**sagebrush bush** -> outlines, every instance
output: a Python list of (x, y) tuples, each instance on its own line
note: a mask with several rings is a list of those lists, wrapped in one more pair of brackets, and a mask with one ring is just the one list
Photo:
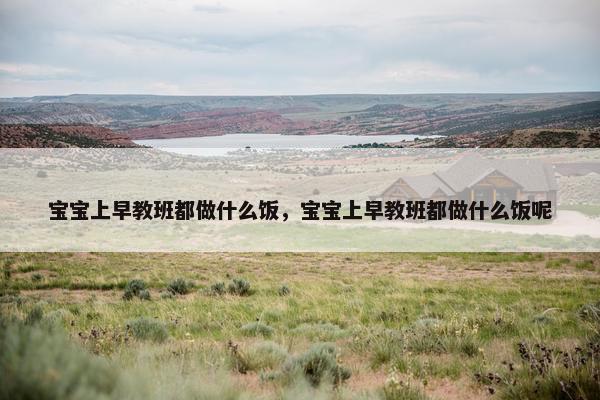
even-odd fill
[(412, 381), (408, 380), (403, 380), (398, 374), (398, 372), (394, 367), (387, 378), (384, 386), (381, 390), (381, 400), (427, 400), (429, 399), (423, 391), (422, 385), (419, 385)]
[(545, 324), (552, 323), (554, 319), (550, 315), (543, 313), (533, 315), (532, 322), (539, 324)]
[(293, 376), (300, 374), (303, 375), (312, 386), (316, 387), (325, 382), (338, 385), (351, 377), (351, 371), (347, 368), (338, 364), (337, 359), (337, 351), (334, 345), (330, 343), (316, 343), (310, 347), (307, 351), (299, 356), (290, 359), (283, 365), (283, 370), (286, 375)]
[(585, 260), (583, 261), (578, 262), (575, 264), (575, 268), (581, 270), (595, 271), (595, 269), (594, 262), (591, 260)]
[(130, 320), (126, 324), (126, 328), (132, 335), (134, 337), (140, 340), (149, 340), (157, 342), (164, 342), (169, 336), (169, 334), (164, 323), (150, 318), (144, 317)]
[(43, 307), (40, 303), (36, 303), (28, 313), (25, 319), (25, 324), (29, 325), (33, 325), (39, 322), (43, 319), (44, 313)]
[(562, 265), (562, 263), (558, 260), (549, 260), (548, 262), (547, 260), (545, 267), (549, 269), (556, 269), (561, 267)]
[(251, 369), (255, 371), (267, 369), (274, 369), (280, 367), (283, 362), (287, 359), (288, 353), (285, 348), (277, 343), (269, 341), (257, 343), (250, 347), (248, 354), (248, 358)]
[(273, 328), (263, 323), (259, 322), (252, 322), (241, 326), (240, 330), (244, 335), (249, 336), (256, 336), (260, 335), (264, 337), (271, 337), (274, 332)]
[(230, 340), (229, 340), (227, 344), (227, 348), (229, 355), (230, 365), (233, 370), (242, 374), (246, 374), (247, 372), (251, 370), (251, 365), (246, 353), (239, 348), (239, 345)]
[(3, 267), (3, 278), (5, 281), (9, 281), (12, 275), (12, 271), (10, 265), (11, 264), (5, 264)]
[(224, 282), (217, 282), (213, 284), (212, 284), (210, 288), (210, 293), (213, 295), (222, 295), (226, 293), (226, 289), (225, 284)]
[(150, 292), (146, 289), (143, 290), (138, 293), (138, 297), (142, 300), (150, 300), (151, 298)]
[(0, 294), (0, 304), (3, 303), (8, 304), (13, 303), (20, 307), (23, 304), (25, 300), (24, 298), (15, 293), (5, 291), (1, 291)]
[(286, 296), (290, 294), (291, 292), (290, 288), (286, 285), (283, 285), (278, 288), (278, 295), (281, 296)]
[(44, 316), (44, 319), (51, 323), (63, 324), (68, 321), (73, 319), (73, 314), (68, 310), (62, 308), (60, 309), (54, 310), (48, 313)]
[(251, 294), (251, 287), (250, 283), (246, 279), (240, 278), (235, 278), (228, 284), (228, 292), (231, 294), (241, 296), (247, 296)]
[(46, 330), (40, 325), (28, 326), (18, 322), (8, 324), (0, 321), (0, 350), (0, 399), (22, 400), (31, 399), (98, 399), (117, 398), (118, 371), (111, 367), (105, 359), (93, 356), (70, 342), (66, 334), (59, 330)]
[(130, 300), (136, 297), (143, 299), (149, 299), (150, 297), (147, 288), (146, 284), (143, 280), (139, 279), (134, 279), (129, 281), (128, 281), (124, 289), (123, 299)]
[(570, 263), (570, 259), (568, 258), (558, 258), (560, 259), (556, 259), (548, 260), (546, 263), (546, 268), (554, 269), (559, 268), (564, 265)]
[(578, 311), (578, 315), (581, 319), (595, 322), (600, 324), (600, 302), (595, 302), (597, 303), (592, 303), (583, 305)]
[(273, 342), (260, 342), (251, 346), (247, 351), (240, 349), (238, 345), (229, 340), (228, 345), (230, 367), (237, 372), (244, 373), (251, 371), (259, 371), (272, 370), (280, 367), (287, 358), (288, 354), (285, 348), (278, 344)]
[(180, 295), (184, 295), (188, 293), (191, 290), (192, 286), (191, 282), (189, 282), (182, 278), (178, 278), (173, 280), (168, 284), (167, 289), (174, 294)]
[(406, 385), (393, 385), (387, 384), (381, 391), (381, 400), (428, 400), (429, 398), (422, 389), (416, 386)]
[(600, 367), (597, 362), (600, 357), (600, 344), (596, 339), (582, 345), (577, 345), (571, 350), (557, 349), (541, 343), (532, 344), (524, 342), (518, 343), (518, 349), (520, 360), (520, 365), (506, 364), (507, 370), (501, 371), (483, 371), (475, 374), (475, 379), (481, 384), (486, 385), (491, 393), (498, 392), (499, 398), (508, 400), (527, 399), (552, 400), (581, 400), (598, 399), (600, 392)]
[(348, 335), (348, 332), (337, 325), (327, 322), (323, 322), (319, 323), (304, 323), (299, 325), (290, 331), (291, 334), (305, 337), (312, 340), (327, 341), (333, 341), (344, 337)]
[(182, 374), (180, 360), (176, 357), (169, 357), (148, 363), (148, 351), (152, 352), (152, 347), (141, 349), (138, 355), (143, 362), (130, 365), (125, 369), (114, 360), (94, 355), (74, 343), (62, 328), (50, 329), (45, 324), (26, 325), (18, 321), (6, 321), (0, 317), (0, 400), (120, 400), (124, 399), (137, 400), (160, 400), (167, 399), (190, 400), (248, 400), (252, 398), (242, 394), (240, 388), (232, 384), (223, 373), (201, 369), (199, 364), (186, 364), (186, 368), (192, 368), (194, 379)]

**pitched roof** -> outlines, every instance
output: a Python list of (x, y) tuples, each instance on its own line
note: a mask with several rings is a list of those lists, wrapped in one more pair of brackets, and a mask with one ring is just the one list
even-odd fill
[(434, 174), (429, 175), (413, 176), (408, 176), (403, 178), (405, 182), (423, 198), (431, 197), (433, 194), (439, 190), (448, 196), (454, 195), (455, 193), (451, 188)]
[(445, 171), (436, 172), (435, 174), (456, 192), (461, 192), (475, 184), (482, 178), (492, 172), (497, 171), (511, 179), (521, 186), (523, 191), (546, 191), (557, 190), (558, 186), (552, 168), (541, 160), (517, 159), (492, 159), (484, 158), (477, 154), (471, 153), (462, 158)]
[(394, 187), (399, 190), (396, 184), (401, 178), (422, 198), (432, 197), (435, 192), (439, 190), (449, 196), (455, 195), (473, 186), (493, 172), (497, 172), (511, 179), (520, 186), (522, 191), (541, 192), (557, 190), (558, 186), (552, 167), (539, 160), (517, 159), (492, 159), (484, 158), (473, 152), (463, 157), (450, 167), (445, 170), (426, 175), (402, 177), (387, 189), (383, 193)]

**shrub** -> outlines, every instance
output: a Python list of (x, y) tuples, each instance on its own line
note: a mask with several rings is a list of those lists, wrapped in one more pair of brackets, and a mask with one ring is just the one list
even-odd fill
[(12, 266), (15, 262), (15, 260), (14, 256), (10, 256), (6, 258), (5, 259), (3, 265), (3, 276), (5, 281), (9, 281), (11, 277), (12, 273)]
[(435, 330), (431, 328), (420, 327), (408, 329), (403, 334), (405, 342), (405, 350), (417, 353), (444, 353), (449, 351), (446, 345), (446, 341), (444, 341), (444, 337)]
[(134, 279), (129, 281), (128, 281), (125, 287), (125, 291), (129, 291), (133, 293), (136, 297), (138, 295), (140, 291), (146, 289), (146, 285), (144, 281), (140, 279)]
[(43, 279), (43, 275), (39, 273), (33, 273), (31, 277), (32, 282), (39, 282)]
[(142, 300), (150, 300), (151, 298), (150, 292), (146, 289), (140, 291), (138, 297)]
[(546, 314), (542, 313), (534, 316), (533, 316), (532, 320), (534, 323), (541, 324), (545, 324), (553, 322), (553, 318)]
[(472, 336), (464, 336), (458, 340), (457, 349), (462, 353), (469, 357), (473, 357), (477, 355), (479, 351), (479, 342)]
[(368, 339), (370, 350), (372, 354), (372, 361), (373, 367), (378, 367), (383, 364), (385, 364), (400, 356), (403, 350), (404, 344), (404, 339), (400, 331), (395, 330), (387, 329), (369, 336)]
[(3, 266), (3, 277), (5, 281), (9, 281), (11, 277), (12, 273), (12, 271), (10, 265), (8, 263)]
[(350, 378), (352, 372), (347, 368), (342, 366), (337, 363), (337, 352), (332, 343), (317, 343), (310, 347), (308, 351), (297, 357), (288, 360), (283, 367), (285, 374), (293, 376), (299, 374), (303, 375), (312, 386), (316, 387), (325, 382), (329, 382), (335, 385), (340, 384)]
[(38, 170), (37, 174), (36, 172), (36, 177), (41, 178), (47, 178), (48, 176), (46, 171), (42, 170)]
[(600, 344), (596, 341), (591, 341), (584, 345), (575, 346), (573, 350), (559, 350), (540, 343), (532, 345), (524, 342), (518, 344), (518, 348), (520, 359), (520, 365), (507, 364), (508, 371), (500, 372), (476, 373), (475, 377), (478, 382), (487, 386), (490, 393), (497, 391), (500, 399), (530, 399), (551, 400), (593, 399), (598, 398), (598, 389), (600, 385), (600, 372), (598, 364), (594, 362), (600, 355)]
[(400, 379), (395, 369), (394, 368), (388, 377), (384, 386), (381, 391), (382, 400), (427, 400), (428, 398), (421, 387), (410, 381), (405, 381)]
[(230, 382), (223, 373), (205, 369), (197, 362), (186, 363), (186, 373), (182, 374), (179, 357), (154, 358), (158, 353), (157, 346), (148, 346), (133, 353), (153, 361), (140, 363), (136, 366), (127, 365), (127, 369), (123, 369), (115, 360), (93, 354), (74, 343), (62, 329), (49, 329), (44, 325), (27, 326), (17, 321), (6, 321), (0, 315), (0, 399), (22, 400), (31, 399), (49, 400), (62, 399), (69, 400), (84, 399), (88, 400), (157, 399), (205, 400), (210, 399), (236, 400), (247, 399), (241, 392), (240, 388)]
[(68, 320), (73, 318), (73, 314), (69, 311), (65, 309), (61, 308), (50, 312), (45, 315), (44, 319), (51, 323), (63, 324), (64, 323)]
[(271, 370), (280, 367), (287, 358), (288, 354), (285, 348), (278, 344), (273, 342), (261, 342), (252, 346), (248, 351), (242, 351), (237, 344), (230, 341), (228, 343), (229, 359), (230, 365), (233, 370), (244, 374), (251, 371)]
[(288, 354), (285, 348), (277, 343), (269, 341), (260, 342), (252, 346), (248, 352), (248, 362), (250, 369), (256, 371), (256, 370), (273, 369), (281, 366), (281, 364), (287, 359)]
[(213, 284), (212, 284), (210, 288), (210, 293), (213, 295), (222, 295), (226, 293), (225, 283), (223, 282), (217, 282)]
[(478, 324), (464, 317), (460, 318), (455, 316), (445, 320), (441, 320), (434, 318), (425, 318), (417, 320), (413, 325), (403, 330), (403, 335), (405, 342), (405, 350), (420, 353), (462, 353), (471, 357), (477, 354), (479, 347), (479, 340), (477, 336), (479, 328)]
[(0, 304), (4, 303), (6, 304), (15, 303), (19, 308), (23, 304), (25, 299), (18, 295), (18, 292), (6, 291), (0, 291)]
[(600, 302), (594, 303), (596, 304), (591, 303), (583, 305), (578, 311), (578, 315), (581, 319), (590, 321), (600, 323)]
[(595, 271), (595, 269), (594, 262), (591, 260), (584, 260), (586, 261), (581, 261), (576, 263), (575, 266), (576, 269), (580, 270)]
[(332, 341), (347, 336), (348, 334), (345, 330), (336, 325), (329, 322), (324, 322), (322, 323), (303, 323), (290, 331), (292, 334), (306, 337), (313, 340), (328, 341)]
[(189, 293), (190, 289), (191, 289), (192, 285), (191, 283), (182, 278), (177, 278), (169, 283), (167, 289), (174, 294), (180, 295), (184, 295), (188, 293)]
[(560, 259), (555, 259), (547, 261), (546, 264), (546, 268), (553, 269), (560, 268), (562, 265), (571, 263), (569, 258), (558, 258)]
[(112, 367), (104, 358), (96, 357), (70, 342), (66, 334), (60, 330), (46, 330), (41, 325), (29, 326), (16, 322), (0, 327), (0, 398), (6, 399), (99, 399), (118, 398), (117, 387), (119, 382), (118, 375), (119, 371)]
[(228, 286), (228, 292), (231, 294), (241, 296), (247, 296), (251, 294), (250, 283), (246, 279), (240, 278), (234, 278)]
[(29, 325), (33, 325), (39, 322), (43, 319), (44, 313), (42, 306), (39, 303), (34, 305), (27, 315), (25, 320), (25, 324)]
[(371, 355), (372, 366), (376, 367), (389, 362), (399, 360), (407, 354), (414, 353), (426, 354), (431, 353), (435, 354), (448, 353), (461, 353), (473, 358), (480, 352), (480, 341), (478, 337), (478, 325), (465, 319), (452, 319), (445, 321), (432, 318), (424, 318), (416, 321), (411, 325), (399, 330), (393, 329), (386, 329), (371, 331), (366, 335), (360, 335), (353, 342), (353, 347), (359, 352)]
[[(147, 292), (146, 285), (144, 281), (139, 279), (135, 279), (128, 281), (124, 289), (123, 299), (128, 300), (132, 300), (134, 297), (143, 298), (139, 296), (143, 291)], [(149, 292), (148, 294), (148, 300), (149, 298)]]
[(270, 337), (274, 333), (274, 329), (267, 325), (260, 322), (253, 322), (244, 325), (240, 328), (241, 332), (245, 335), (250, 336), (256, 336), (260, 335), (266, 337)]
[(286, 296), (290, 294), (291, 292), (290, 288), (286, 285), (285, 284), (281, 286), (280, 286), (278, 290), (278, 295), (281, 296)]
[(239, 345), (229, 340), (227, 344), (227, 348), (230, 356), (231, 365), (232, 369), (242, 374), (246, 374), (251, 368), (250, 363), (246, 354), (239, 349)]
[(391, 363), (394, 369), (401, 373), (415, 378), (424, 381), (431, 377), (440, 378), (448, 378), (454, 380), (458, 379), (464, 374), (465, 366), (462, 359), (458, 357), (441, 358), (437, 356), (420, 356), (416, 357), (410, 353), (406, 353), (396, 359)]
[(127, 321), (126, 328), (134, 337), (140, 340), (149, 340), (157, 342), (163, 342), (170, 336), (165, 326), (162, 322), (152, 319), (143, 317)]

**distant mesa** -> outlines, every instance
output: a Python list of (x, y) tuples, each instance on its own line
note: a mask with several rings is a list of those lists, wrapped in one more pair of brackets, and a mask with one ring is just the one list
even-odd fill
[[(579, 93), (495, 94), (318, 95), (310, 96), (158, 96), (136, 95), (97, 95), (43, 96), (28, 98), (0, 98), (0, 124), (28, 124), (27, 135), (12, 128), (11, 134), (2, 139), (4, 144), (37, 143), (61, 146), (89, 145), (110, 146), (132, 146), (131, 140), (214, 136), (237, 133), (257, 133), (295, 135), (341, 134), (346, 135), (397, 135), (444, 136), (438, 140), (431, 138), (410, 145), (422, 147), (432, 144), (439, 147), (516, 146), (527, 146), (529, 141), (534, 146), (597, 146), (597, 130), (600, 126), (600, 92), (583, 92)], [(529, 129), (543, 129), (531, 140), (524, 137), (503, 138), (504, 133)], [(565, 132), (553, 136), (547, 132), (565, 130), (588, 131), (593, 133), (580, 140)], [(89, 124), (111, 129), (113, 136), (104, 131), (90, 131)], [(41, 128), (45, 126), (78, 126), (78, 131), (61, 128)]]

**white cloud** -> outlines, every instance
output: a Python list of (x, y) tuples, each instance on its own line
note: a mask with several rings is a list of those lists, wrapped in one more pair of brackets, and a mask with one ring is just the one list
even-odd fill
[(416, 61), (407, 61), (385, 69), (382, 74), (382, 81), (401, 83), (445, 82), (450, 81), (464, 81), (477, 78), (477, 75), (470, 72), (451, 68), (430, 62)]
[(0, 62), (0, 74), (9, 76), (14, 78), (29, 79), (27, 78), (42, 79), (73, 77), (79, 73), (75, 70), (69, 68), (38, 64), (24, 64)]
[(187, 94), (179, 85), (167, 82), (156, 82), (150, 85), (150, 90), (154, 93), (160, 93), (166, 95), (185, 95)]
[(211, 4), (196, 4), (193, 6), (193, 10), (197, 12), (207, 13), (212, 14), (218, 14), (225, 13), (231, 11), (230, 9), (224, 6), (220, 3), (213, 3)]
[(529, 75), (536, 76), (538, 76), (546, 74), (546, 71), (541, 67), (537, 65), (529, 65), (524, 68), (524, 72)]

